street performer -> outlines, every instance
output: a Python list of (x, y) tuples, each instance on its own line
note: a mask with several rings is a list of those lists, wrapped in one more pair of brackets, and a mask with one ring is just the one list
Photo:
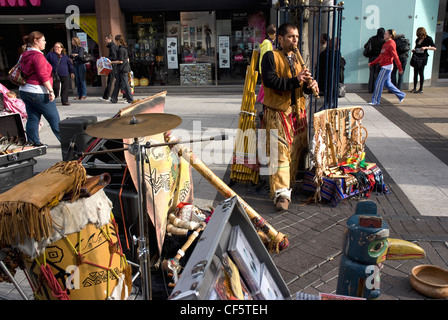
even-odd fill
[(301, 66), (296, 52), (299, 39), (298, 27), (293, 24), (285, 23), (278, 28), (278, 41), (280, 48), (268, 52), (264, 55), (261, 63), (263, 72), (262, 79), (265, 92), (264, 105), (265, 113), (263, 119), (263, 125), (266, 130), (266, 153), (271, 161), (270, 139), (272, 130), (278, 130), (277, 144), (278, 148), (278, 163), (269, 163), (270, 169), (270, 195), (273, 200), (277, 211), (287, 210), (291, 201), (291, 187), (296, 175), (302, 150), (308, 146), (308, 141), (306, 133), (306, 122), (305, 99), (304, 94), (319, 93), (318, 84), (311, 76), (310, 72)]

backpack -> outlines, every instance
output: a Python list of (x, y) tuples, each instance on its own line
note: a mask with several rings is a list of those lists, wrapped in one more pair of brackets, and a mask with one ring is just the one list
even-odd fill
[(401, 55), (409, 52), (410, 48), (410, 43), (409, 39), (404, 38), (404, 36), (402, 37), (398, 37), (396, 40), (396, 48), (398, 55)]
[(370, 58), (372, 55), (373, 51), (373, 47), (370, 38), (369, 41), (365, 44), (363, 54), (365, 57)]

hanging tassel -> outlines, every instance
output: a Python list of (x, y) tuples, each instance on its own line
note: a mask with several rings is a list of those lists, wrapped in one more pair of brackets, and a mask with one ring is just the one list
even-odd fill
[(49, 265), (44, 266), (43, 263), (40, 268), (41, 271), (40, 278), (41, 276), (56, 299), (61, 300), (70, 300), (70, 299), (67, 293), (61, 287), (59, 283), (54, 276)]

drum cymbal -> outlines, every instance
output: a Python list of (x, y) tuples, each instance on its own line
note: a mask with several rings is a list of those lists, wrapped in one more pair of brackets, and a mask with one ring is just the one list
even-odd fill
[(94, 124), (87, 127), (85, 131), (89, 136), (106, 139), (120, 139), (144, 137), (161, 133), (172, 129), (178, 126), (182, 122), (181, 118), (175, 115), (163, 113), (148, 113), (146, 114), (128, 115), (105, 120)]

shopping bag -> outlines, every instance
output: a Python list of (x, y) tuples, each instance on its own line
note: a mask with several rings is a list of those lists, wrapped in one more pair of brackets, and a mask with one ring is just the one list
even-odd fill
[(21, 69), (21, 60), (22, 56), (20, 56), (19, 60), (15, 66), (9, 71), (8, 76), (8, 80), (12, 83), (18, 86), (21, 86), (26, 84), (26, 81), (22, 74)]

